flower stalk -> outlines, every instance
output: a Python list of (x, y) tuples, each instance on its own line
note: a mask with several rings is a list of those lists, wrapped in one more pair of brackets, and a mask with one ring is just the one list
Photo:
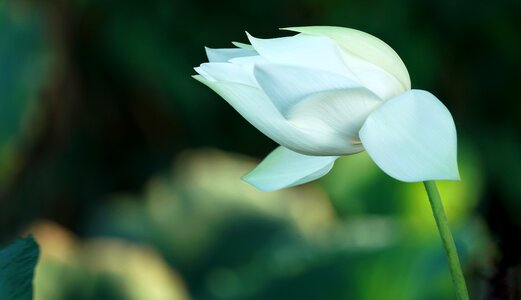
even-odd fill
[(444, 210), (440, 195), (436, 186), (435, 181), (424, 181), (424, 185), (427, 193), (440, 236), (448, 258), (449, 267), (456, 290), (456, 295), (458, 300), (468, 300), (469, 298), (465, 281), (458, 256), (456, 247)]

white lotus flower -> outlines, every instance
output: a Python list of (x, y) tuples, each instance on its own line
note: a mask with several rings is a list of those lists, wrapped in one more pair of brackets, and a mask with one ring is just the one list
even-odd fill
[(309, 182), (327, 174), (339, 156), (353, 154), (365, 150), (379, 167), (393, 178), (407, 182), (431, 180), (459, 180), (457, 162), (457, 140), (454, 122), (450, 113), (442, 103), (431, 93), (420, 90), (411, 90), (408, 71), (400, 58), (391, 47), (375, 37), (354, 29), (318, 26), (308, 27), (286, 28), (299, 33), (295, 36), (269, 39), (260, 39), (247, 35), (251, 45), (233, 43), (239, 48), (223, 49), (206, 49), (209, 61), (194, 69), (200, 74), (193, 77), (203, 83), (220, 95), (248, 121), (267, 136), (281, 145), (270, 154), (252, 171), (242, 178), (264, 192)]

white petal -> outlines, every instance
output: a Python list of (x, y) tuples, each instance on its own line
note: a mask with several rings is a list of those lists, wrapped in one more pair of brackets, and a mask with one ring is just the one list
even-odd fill
[(208, 86), (223, 98), (249, 122), (262, 132), (279, 143), (281, 139), (283, 140), (284, 135), (298, 134), (296, 129), (281, 115), (264, 93), (260, 89), (246, 85), (228, 82), (215, 82), (206, 80), (200, 76), (194, 76), (195, 79)]
[(257, 55), (256, 51), (252, 50), (237, 48), (226, 48), (216, 49), (205, 47), (206, 52), (209, 62), (226, 62), (233, 58), (251, 56)]
[(411, 86), (409, 74), (402, 60), (391, 47), (379, 39), (371, 35), (364, 32), (349, 28), (336, 27), (330, 26), (311, 26), (309, 27), (294, 27), (285, 29), (293, 31), (312, 35), (325, 36), (330, 38), (336, 42), (344, 52), (351, 53), (380, 67), (395, 77), (401, 84), (404, 90), (409, 90)]
[(324, 37), (305, 35), (268, 39), (258, 39), (248, 34), (248, 38), (255, 49), (262, 57), (273, 63), (291, 65), (311, 68), (330, 72), (344, 76), (353, 79), (354, 75), (345, 65), (340, 52), (337, 46), (330, 38)]
[(232, 82), (244, 84), (253, 86), (257, 86), (256, 80), (251, 75), (246, 69), (240, 66), (229, 63), (202, 63), (199, 68), (195, 68), (196, 71), (207, 79), (213, 81), (219, 81)]
[(265, 59), (258, 55), (254, 56), (242, 57), (231, 59), (229, 62), (235, 65), (240, 66), (245, 69), (248, 74), (249, 74), (251, 78), (254, 78), (254, 68), (256, 64), (268, 62)]
[(214, 78), (208, 73), (200, 67), (194, 67), (194, 70), (206, 80), (211, 81), (218, 81)]
[(361, 59), (353, 55), (347, 54), (345, 60), (348, 67), (354, 74), (356, 76), (356, 80), (362, 85), (370, 90), (382, 99), (386, 100), (398, 95), (408, 90), (404, 88), (396, 78), (381, 68), (367, 61)]
[(358, 87), (360, 88), (343, 89), (326, 91), (313, 94), (305, 98), (300, 102), (291, 108), (287, 118), (298, 127), (304, 130), (309, 131), (327, 132), (328, 131), (334, 132), (340, 135), (345, 139), (351, 141), (353, 145), (342, 154), (351, 154), (363, 151), (363, 147), (359, 139), (358, 134), (367, 117), (384, 102), (366, 88)]
[(308, 156), (295, 152), (283, 147), (279, 147), (272, 152), (253, 170), (249, 173), (243, 176), (243, 180), (247, 182), (262, 191), (271, 191), (279, 189), (303, 184), (319, 178), (327, 174), (333, 166), (334, 162), (338, 157), (336, 156)]
[(270, 98), (282, 114), (286, 115), (289, 109), (294, 105), (307, 96), (314, 93), (330, 90), (351, 88), (360, 86), (359, 84), (343, 76), (328, 72), (304, 67), (267, 63), (256, 63), (254, 70), (254, 75), (259, 85)]
[(413, 182), (429, 180), (459, 180), (459, 174), (457, 164), (457, 139), (455, 125), (450, 113), (444, 105), (433, 95), (428, 92), (420, 90), (412, 90), (387, 101), (379, 108), (369, 115), (360, 132), (360, 138), (367, 152), (379, 167), (390, 176), (396, 179), (407, 182)]
[(332, 131), (310, 130), (302, 130), (286, 119), (281, 114), (262, 90), (254, 87), (236, 83), (210, 81), (199, 75), (194, 76), (194, 78), (209, 87), (222, 97), (248, 121), (254, 126), (267, 136), (279, 144), (294, 151), (310, 155), (339, 155), (347, 151), (351, 151), (352, 145), (351, 141), (345, 139), (337, 133)]
[(233, 45), (239, 48), (245, 49), (248, 50), (254, 50), (253, 46), (251, 46), (251, 45), (239, 42), (234, 42), (236, 41), (232, 42)]

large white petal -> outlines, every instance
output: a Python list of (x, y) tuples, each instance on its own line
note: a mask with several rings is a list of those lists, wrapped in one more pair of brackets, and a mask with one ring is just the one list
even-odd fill
[(242, 57), (252, 56), (257, 55), (256, 51), (248, 49), (236, 48), (221, 48), (217, 49), (205, 47), (206, 52), (209, 62), (226, 62), (233, 58)]
[(209, 87), (222, 97), (247, 120), (254, 126), (267, 136), (279, 144), (297, 152), (310, 155), (341, 155), (347, 153), (352, 153), (354, 147), (358, 150), (361, 145), (353, 145), (352, 141), (345, 139), (336, 132), (329, 130), (312, 129), (306, 130), (301, 129), (285, 118), (282, 115), (262, 90), (251, 86), (235, 83), (210, 81), (199, 75), (194, 76), (194, 78)]
[(255, 49), (262, 57), (273, 63), (291, 65), (311, 68), (326, 71), (345, 76), (351, 79), (355, 78), (352, 72), (346, 66), (341, 56), (341, 53), (336, 44), (330, 38), (326, 37), (306, 35), (299, 35), (287, 37), (268, 39), (258, 39), (248, 34), (248, 38)]
[(197, 72), (208, 80), (215, 81), (219, 81), (232, 82), (244, 84), (253, 86), (257, 86), (256, 80), (246, 69), (241, 66), (228, 63), (203, 63), (198, 67), (194, 68)]
[(352, 141), (353, 145), (351, 153), (347, 152), (343, 154), (349, 154), (363, 151), (363, 147), (359, 139), (358, 134), (367, 117), (384, 102), (373, 93), (366, 88), (360, 87), (358, 88), (344, 89), (325, 91), (313, 94), (305, 98), (290, 109), (287, 117), (293, 124), (302, 129), (308, 131), (316, 131), (321, 132), (332, 131), (341, 135), (344, 139)]
[(279, 189), (303, 184), (319, 178), (327, 174), (333, 166), (334, 162), (338, 157), (336, 156), (311, 156), (300, 154), (283, 147), (278, 147), (272, 152), (253, 170), (241, 178), (261, 191), (271, 191)]
[(390, 176), (396, 179), (407, 182), (413, 182), (429, 180), (459, 180), (459, 174), (457, 164), (457, 139), (455, 125), (451, 115), (447, 109), (435, 96), (428, 92), (420, 90), (412, 90), (387, 101), (379, 108), (369, 115), (360, 132), (360, 138), (367, 152), (379, 167)]
[(270, 98), (282, 114), (286, 115), (289, 109), (294, 105), (307, 96), (314, 93), (331, 90), (351, 88), (360, 86), (361, 85), (345, 77), (329, 72), (305, 67), (268, 63), (256, 63), (254, 70), (254, 75), (259, 85)]
[(326, 26), (310, 26), (308, 27), (294, 27), (285, 29), (306, 34), (329, 37), (337, 43), (344, 52), (351, 53), (381, 68), (395, 77), (401, 84), (404, 90), (409, 90), (411, 86), (409, 74), (405, 65), (398, 55), (389, 45), (377, 38), (371, 35), (361, 31), (349, 28)]

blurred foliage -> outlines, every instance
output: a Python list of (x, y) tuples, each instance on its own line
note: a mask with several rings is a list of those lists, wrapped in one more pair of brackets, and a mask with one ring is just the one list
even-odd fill
[(0, 70), (0, 95), (1, 99), (0, 104), (0, 193), (4, 189), (6, 184), (10, 181), (10, 172), (18, 166), (23, 158), (16, 146), (23, 142), (22, 137), (27, 134), (28, 117), (34, 110), (33, 106), (38, 99), (38, 93), (42, 86), (42, 81), (48, 57), (41, 29), (41, 16), (38, 11), (30, 11), (26, 14), (19, 14), (5, 9), (6, 3), (0, 3)]
[[(314, 185), (265, 194), (236, 179), (254, 165), (251, 160), (214, 151), (205, 150), (180, 154), (172, 173), (153, 177), (147, 185), (142, 196), (132, 195), (114, 195), (108, 205), (101, 206), (84, 228), (87, 241), (98, 236), (108, 236), (112, 239), (122, 239), (153, 246), (169, 264), (175, 266), (184, 279), (193, 299), (337, 299), (446, 299), (452, 296), (451, 283), (443, 252), (431, 217), (423, 217), (412, 221), (390, 212), (366, 212), (344, 220), (337, 217), (326, 195)], [(84, 252), (70, 246), (57, 250), (70, 240), (53, 231), (41, 234), (49, 225), (37, 224), (33, 231), (41, 242), (43, 255), (35, 283), (55, 299), (78, 299), (79, 295), (63, 293), (63, 279), (77, 277), (87, 269), (108, 269), (119, 261), (125, 261), (124, 272), (132, 272), (132, 265), (148, 265), (141, 256), (131, 257), (133, 246), (127, 245), (128, 257), (106, 260), (104, 252), (111, 252), (112, 245), (107, 240), (89, 256), (98, 262), (73, 257)], [(458, 226), (456, 234), (464, 262), (477, 264), (481, 270), (488, 267), (482, 256), (490, 246), (484, 226), (479, 220), (468, 219)], [(96, 295), (95, 299), (100, 299), (107, 288), (105, 279), (99, 279), (94, 283), (85, 285), (84, 280), (69, 283), (73, 292), (88, 286), (88, 295)], [(150, 266), (139, 270), (147, 278), (155, 278), (157, 270)], [(369, 166), (360, 173), (373, 173), (373, 180), (380, 181), (385, 175), (374, 174), (376, 167)], [(148, 280), (148, 288), (166, 289), (159, 280)], [(119, 296), (131, 292), (122, 285), (110, 288)], [(416, 193), (415, 200), (421, 198), (421, 208), (429, 209), (427, 200), (422, 193)], [(443, 189), (449, 197), (460, 189), (456, 184)], [(383, 193), (398, 193), (398, 185), (385, 187)], [(147, 299), (138, 297), (112, 296), (105, 299)], [(55, 249), (54, 259), (46, 255), (46, 246)], [(73, 271), (70, 264), (86, 264)], [(368, 158), (354, 156), (355, 160)]]
[(126, 299), (133, 300), (146, 299), (153, 300), (160, 299), (183, 300), (188, 299), (182, 282), (178, 275), (170, 269), (156, 252), (151, 248), (112, 239), (102, 238), (91, 239), (86, 241), (79, 241), (74, 235), (58, 225), (48, 222), (40, 222), (33, 225), (31, 229), (40, 242), (42, 250), (42, 257), (36, 271), (35, 283), (37, 287), (34, 299)]
[(0, 250), (0, 299), (7, 300), (28, 300), (33, 299), (33, 275), (39, 254), (39, 248), (32, 236), (22, 239), (18, 239)]
[[(398, 52), (409, 69), (414, 87), (432, 91), (447, 105), (457, 123), (462, 182), (439, 184), (474, 298), (521, 299), (521, 246), (517, 240), (521, 232), (521, 122), (521, 103), (517, 100), (521, 49), (521, 2), (513, 0), (486, 1), (340, 0), (229, 1), (27, 0), (0, 2), (0, 214), (0, 237), (6, 242), (29, 228), (42, 243), (42, 260), (36, 272), (36, 299), (237, 299), (451, 299), (452, 289), (444, 256), (421, 184), (398, 183), (384, 175), (364, 153), (340, 159), (331, 173), (317, 183), (276, 193), (257, 193), (238, 179), (253, 165), (252, 160), (234, 153), (262, 158), (275, 146), (216, 95), (190, 78), (193, 68), (205, 60), (203, 46), (229, 47), (232, 40), (245, 42), (245, 29), (259, 37), (286, 35), (276, 28), (297, 25), (334, 25), (358, 28), (382, 38)], [(204, 147), (228, 151), (196, 150)]]

